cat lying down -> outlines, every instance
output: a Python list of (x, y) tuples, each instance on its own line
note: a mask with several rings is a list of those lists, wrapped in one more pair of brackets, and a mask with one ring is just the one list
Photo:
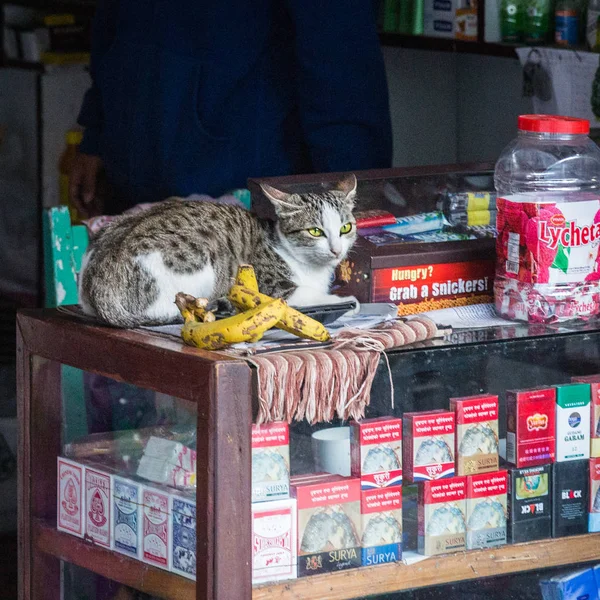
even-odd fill
[(182, 292), (216, 301), (227, 296), (239, 264), (253, 264), (260, 290), (267, 295), (286, 299), (290, 305), (297, 307), (345, 302), (354, 298), (331, 295), (329, 289), (335, 268), (348, 253), (356, 239), (356, 224), (352, 213), (356, 194), (356, 178), (351, 174), (329, 191), (291, 195), (263, 183), (262, 190), (275, 208), (276, 222), (264, 220), (237, 206), (173, 199), (156, 205), (144, 212), (121, 217), (106, 227), (91, 244), (83, 260), (79, 286), (80, 303), (86, 313), (114, 326), (127, 327), (173, 323), (182, 319), (174, 301), (177, 292)]

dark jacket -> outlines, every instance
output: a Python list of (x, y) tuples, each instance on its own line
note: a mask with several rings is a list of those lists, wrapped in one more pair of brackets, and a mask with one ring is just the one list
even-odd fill
[(391, 160), (391, 133), (385, 72), (370, 0), (99, 0), (94, 25), (91, 69), (93, 85), (85, 97), (78, 122), (86, 128), (81, 150), (101, 157), (119, 199), (110, 209), (121, 210), (138, 202), (159, 200), (174, 194), (208, 193), (216, 196), (231, 188), (244, 187), (247, 177), (388, 167)]

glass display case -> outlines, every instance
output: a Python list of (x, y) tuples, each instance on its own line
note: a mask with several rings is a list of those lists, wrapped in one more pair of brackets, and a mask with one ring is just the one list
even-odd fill
[[(468, 597), (486, 588), (486, 597), (525, 598), (510, 584), (520, 572), (535, 583), (555, 567), (600, 563), (600, 535), (593, 533), (560, 536), (471, 550), (448, 551), (434, 557), (419, 557), (419, 498), (417, 486), (405, 480), (400, 485), (381, 488), (401, 496), (402, 516), (397, 518), (404, 560), (369, 565), (360, 549), (363, 531), (360, 510), (347, 524), (336, 510), (321, 510), (308, 538), (296, 542), (298, 577), (253, 583), (253, 559), (268, 544), (260, 537), (254, 514), (277, 500), (253, 503), (263, 492), (253, 482), (253, 427), (262, 411), (255, 357), (203, 351), (184, 346), (175, 336), (152, 330), (122, 330), (98, 326), (64, 310), (23, 311), (18, 318), (20, 569), (20, 599), (50, 600), (82, 598), (100, 600), (134, 596), (117, 596), (120, 584), (160, 599), (266, 600), (312, 598), (401, 600), (405, 598)], [(600, 326), (596, 322), (550, 325), (508, 323), (485, 329), (441, 329), (437, 337), (388, 351), (377, 367), (364, 417), (395, 419), (430, 410), (449, 409), (450, 398), (487, 394), (498, 397), (498, 429), (496, 439), (502, 455), (507, 434), (507, 390), (569, 384), (573, 377), (600, 374)], [(76, 532), (59, 531), (67, 499), (80, 498), (83, 519), (116, 519), (91, 504), (99, 484), (82, 476), (80, 497), (61, 483), (59, 457), (112, 476), (128, 478), (142, 487), (195, 499), (195, 565), (196, 581), (180, 569), (177, 573), (169, 549), (165, 565), (157, 563), (156, 545), (134, 555), (116, 551), (114, 535), (106, 548), (100, 533), (77, 535), (77, 517), (69, 522)], [(288, 437), (277, 438), (282, 446), (289, 442), (289, 471), (296, 482), (312, 483), (315, 471), (350, 469), (349, 445), (340, 445), (349, 423), (335, 416), (327, 422), (316, 416), (290, 421)], [(446, 180), (458, 191), (489, 185), (489, 165), (464, 169), (451, 168), (359, 174), (359, 189), (381, 189), (389, 181), (403, 181), (402, 190), (419, 190), (402, 209), (409, 213), (422, 197), (421, 209), (435, 209)], [(174, 482), (157, 468), (140, 476), (141, 452), (151, 435), (183, 444), (194, 451), (196, 481)], [(143, 500), (138, 502), (142, 538), (157, 532), (156, 522), (145, 520), (152, 508)], [(335, 535), (346, 539), (344, 549), (358, 548), (358, 553), (337, 553), (324, 516), (338, 524)], [(336, 554), (329, 572), (310, 575), (321, 551)], [(336, 178), (328, 175), (285, 179), (289, 185), (313, 186)], [(175, 544), (174, 521), (168, 514), (165, 547), (181, 546), (192, 556), (189, 541)], [(265, 493), (269, 498), (286, 497), (288, 489), (275, 484)], [(305, 533), (311, 523), (293, 513), (290, 517)], [(293, 531), (276, 542), (287, 549)], [(324, 441), (332, 441), (336, 449), (323, 451)], [(108, 492), (110, 510), (115, 510), (114, 493)], [(324, 373), (320, 390), (324, 393), (329, 381)], [(278, 396), (284, 402), (292, 387)], [(281, 517), (283, 505), (272, 505)], [(391, 539), (381, 530), (378, 539)], [(349, 480), (339, 479), (340, 490)]]

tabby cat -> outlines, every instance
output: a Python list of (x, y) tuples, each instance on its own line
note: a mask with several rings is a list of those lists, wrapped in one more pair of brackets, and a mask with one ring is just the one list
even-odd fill
[(145, 212), (120, 217), (105, 228), (91, 244), (84, 258), (80, 278), (80, 299), (83, 310), (109, 324), (120, 327), (164, 324), (180, 321), (180, 315), (174, 303), (176, 293), (183, 292), (215, 301), (226, 296), (239, 265), (247, 263), (254, 265), (260, 290), (268, 295), (286, 299), (290, 305), (299, 307), (342, 302), (350, 299), (329, 294), (329, 288), (335, 268), (347, 254), (356, 239), (356, 224), (352, 213), (356, 194), (356, 177), (352, 175), (339, 182), (331, 191), (299, 194), (287, 193), (263, 183), (262, 190), (275, 208), (276, 221), (263, 220), (242, 208), (230, 205), (173, 199), (155, 205)]

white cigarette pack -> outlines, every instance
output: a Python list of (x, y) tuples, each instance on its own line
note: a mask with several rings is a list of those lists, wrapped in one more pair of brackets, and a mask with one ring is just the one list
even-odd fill
[(84, 537), (85, 529), (83, 506), (84, 472), (84, 467), (80, 464), (65, 458), (59, 456), (57, 462), (57, 529), (64, 532), (80, 537)]

